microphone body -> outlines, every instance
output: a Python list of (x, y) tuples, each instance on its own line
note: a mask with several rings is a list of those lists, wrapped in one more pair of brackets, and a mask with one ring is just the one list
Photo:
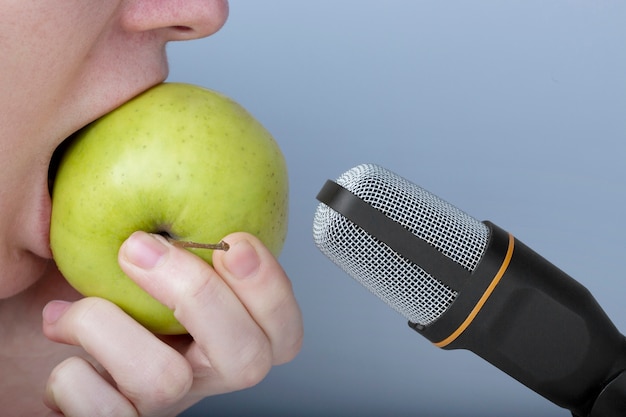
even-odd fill
[(314, 219), (314, 239), (318, 248), (342, 269), (407, 318), (409, 326), (440, 348), (470, 350), (552, 402), (571, 411), (576, 417), (611, 417), (626, 414), (626, 341), (587, 289), (513, 236), (490, 222), (481, 222), (403, 178), (377, 165), (360, 165), (345, 173), (336, 182), (328, 181), (316, 198), (321, 201)]

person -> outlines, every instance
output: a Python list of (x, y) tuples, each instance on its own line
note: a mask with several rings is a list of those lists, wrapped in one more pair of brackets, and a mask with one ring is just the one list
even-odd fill
[(172, 247), (158, 237), (137, 231), (120, 247), (119, 263), (129, 276), (152, 295), (175, 310), (177, 318), (189, 331), (191, 336), (163, 337), (150, 333), (115, 306), (104, 299), (79, 297), (65, 282), (51, 258), (48, 235), (51, 202), (48, 187), (48, 170), (51, 156), (60, 143), (78, 129), (146, 89), (166, 79), (165, 43), (209, 36), (221, 28), (229, 14), (227, 0), (0, 0), (0, 184), (0, 373), (2, 416), (173, 416), (207, 396), (250, 387), (259, 382), (273, 366), (292, 360), (300, 349), (303, 335), (301, 314), (290, 283), (279, 264), (256, 238), (243, 232), (226, 236), (230, 251), (214, 251), (213, 268), (185, 250)]

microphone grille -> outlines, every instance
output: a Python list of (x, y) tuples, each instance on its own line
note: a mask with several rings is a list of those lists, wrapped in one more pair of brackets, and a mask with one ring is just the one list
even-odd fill
[[(314, 241), (319, 249), (343, 270), (413, 323), (428, 325), (441, 316), (454, 301), (459, 292), (442, 283), (419, 266), (407, 260), (354, 223), (321, 202), (315, 214), (313, 228)], [(473, 271), (482, 258), (489, 238), (489, 230), (486, 225), (431, 193), (386, 169), (372, 164), (364, 164), (353, 168), (340, 176), (335, 182), (340, 185), (389, 217), (469, 271)]]

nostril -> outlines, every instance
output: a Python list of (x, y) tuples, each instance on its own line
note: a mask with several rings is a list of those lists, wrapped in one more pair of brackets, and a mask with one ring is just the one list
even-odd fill
[(176, 25), (178, 26), (173, 26), (173, 30), (174, 29), (181, 32), (190, 32), (194, 30), (190, 27), (188, 26)]

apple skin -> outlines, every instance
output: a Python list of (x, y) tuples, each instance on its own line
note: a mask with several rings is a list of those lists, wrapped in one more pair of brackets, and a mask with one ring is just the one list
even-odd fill
[[(119, 247), (134, 231), (168, 234), (178, 240), (217, 244), (230, 232), (243, 231), (256, 235), (277, 257), (282, 248), (287, 232), (288, 198), (288, 180), (285, 160), (271, 134), (242, 107), (230, 99), (216, 92), (188, 84), (164, 83), (146, 91), (78, 132), (62, 155), (53, 183), (50, 242), (55, 262), (69, 283), (83, 295), (101, 297), (112, 301), (151, 331), (161, 334), (182, 334), (187, 332), (175, 318), (171, 310), (150, 296), (123, 273), (117, 262)], [(213, 250), (188, 249), (210, 263)]]

